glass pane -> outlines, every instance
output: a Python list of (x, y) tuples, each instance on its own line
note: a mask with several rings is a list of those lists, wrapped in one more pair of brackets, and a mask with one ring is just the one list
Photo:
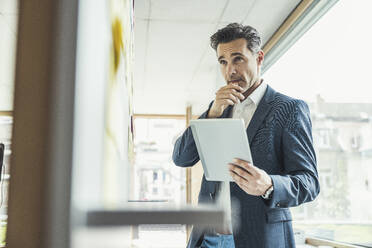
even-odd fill
[(290, 96), (306, 100), (310, 106), (313, 128), (313, 137), (317, 155), (321, 189), (321, 193), (314, 202), (292, 209), (296, 221), (295, 228), (306, 230), (306, 234), (328, 239), (372, 246), (372, 141), (372, 99), (370, 88), (371, 77), (369, 59), (372, 55), (372, 35), (368, 24), (372, 22), (370, 11), (372, 5), (372, 1), (364, 0), (357, 3), (350, 1), (340, 1), (316, 24), (283, 56), (264, 75), (265, 80), (275, 89)]
[(92, 210), (109, 210), (122, 208), (127, 203), (128, 197), (129, 180), (128, 170), (129, 166), (128, 159), (132, 149), (131, 142), (131, 127), (129, 126), (132, 108), (130, 99), (133, 55), (131, 50), (133, 35), (133, 1), (128, 0), (122, 1), (118, 0), (102, 1), (79, 1), (76, 67), (76, 80), (74, 110), (74, 125), (73, 160), (72, 208), (71, 242), (73, 248), (92, 247), (129, 247), (131, 240), (131, 227), (101, 227), (87, 225), (84, 212)]
[(8, 193), (10, 174), (9, 175), (10, 167), (11, 144), (12, 124), (13, 124), (12, 117), (8, 116), (0, 116), (0, 144), (4, 144), (5, 148), (3, 156), (3, 166), (0, 165), (1, 171), (0, 194), (0, 247), (5, 244), (5, 237), (7, 224), (8, 212)]
[(185, 183), (185, 170), (174, 165), (172, 159), (173, 144), (178, 134), (182, 132), (185, 128), (185, 120), (171, 119), (154, 119), (136, 118), (135, 121), (135, 170), (133, 194), (132, 200), (138, 200), (147, 201), (151, 200), (164, 201), (172, 203), (181, 204), (186, 202)]
[[(135, 158), (133, 180), (131, 190), (131, 201), (160, 201), (178, 205), (186, 203), (186, 193), (185, 186), (186, 170), (178, 167), (173, 164), (172, 157), (172, 153), (175, 140), (184, 130), (186, 125), (184, 119), (176, 119), (136, 118), (134, 122)], [(134, 228), (133, 244), (139, 247), (185, 247), (186, 243), (186, 229), (184, 225), (142, 225)], [(175, 238), (169, 239), (170, 236)]]

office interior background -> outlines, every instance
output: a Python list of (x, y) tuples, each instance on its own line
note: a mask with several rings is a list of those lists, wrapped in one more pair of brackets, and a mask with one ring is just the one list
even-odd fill
[[(191, 226), (185, 219), (194, 219), (208, 212), (197, 208), (197, 199), (202, 171), (201, 163), (188, 170), (174, 166), (171, 158), (174, 142), (187, 126), (189, 121), (198, 117), (213, 99), (216, 90), (225, 84), (213, 50), (209, 45), (209, 36), (231, 21), (255, 26), (262, 35), (265, 54), (262, 77), (274, 89), (290, 96), (305, 100), (310, 107), (321, 188), (321, 193), (315, 201), (292, 209), (297, 247), (372, 247), (372, 106), (370, 65), (372, 37), (370, 29), (372, 0), (313, 1), (309, 0), (250, 0), (190, 1), (158, 0), (74, 1), (0, 0), (0, 141), (5, 147), (0, 189), (0, 247), (185, 247)], [(169, 220), (161, 214), (162, 210), (176, 212), (176, 220)], [(148, 223), (140, 216), (151, 212), (154, 217)], [(112, 220), (112, 212), (118, 209), (123, 217)], [(138, 207), (141, 211), (130, 217)]]

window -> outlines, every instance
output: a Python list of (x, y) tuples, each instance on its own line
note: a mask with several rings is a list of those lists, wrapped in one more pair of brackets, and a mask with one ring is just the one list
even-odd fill
[[(134, 174), (135, 172), (134, 182), (131, 188), (132, 201), (158, 201), (179, 204), (186, 203), (186, 170), (175, 166), (172, 161), (172, 156), (173, 146), (176, 139), (185, 129), (185, 119), (177, 119), (143, 118), (138, 117), (134, 119), (134, 133), (135, 151)], [(140, 225), (137, 229), (138, 235), (134, 237), (133, 244), (139, 247), (185, 247), (186, 243), (186, 229), (184, 225)], [(170, 241), (169, 236), (176, 237)]]
[(330, 148), (330, 137), (329, 130), (325, 129), (320, 129), (318, 130), (314, 130), (314, 136), (317, 136), (318, 146), (319, 147), (326, 148)]
[(1, 173), (0, 191), (0, 247), (4, 247), (2, 246), (5, 245), (5, 236), (7, 223), (8, 211), (8, 194), (10, 174), (9, 173), (10, 166), (11, 144), (12, 117), (6, 116), (0, 116), (0, 143), (3, 143), (5, 147), (4, 155), (3, 166)]
[(314, 144), (316, 149), (321, 189), (321, 193), (315, 201), (292, 209), (295, 228), (305, 230), (307, 235), (344, 242), (368, 246), (372, 246), (372, 194), (370, 187), (372, 172), (372, 108), (370, 63), (369, 59), (372, 55), (372, 35), (368, 24), (372, 22), (370, 12), (372, 1), (365, 0), (356, 2), (348, 1), (340, 1), (324, 16), (267, 71), (263, 76), (268, 83), (276, 90), (293, 97), (305, 100), (309, 105), (312, 119)]
[[(177, 203), (185, 203), (185, 170), (174, 165), (172, 161), (172, 153), (175, 140), (178, 136), (185, 128), (185, 119), (169, 119), (147, 118), (135, 118), (134, 122), (135, 160), (134, 172), (136, 176), (134, 177), (135, 181), (132, 190), (132, 198), (136, 200), (157, 200), (161, 199), (165, 201)], [(155, 198), (151, 195), (151, 191), (159, 193)], [(163, 192), (170, 192), (168, 195)]]

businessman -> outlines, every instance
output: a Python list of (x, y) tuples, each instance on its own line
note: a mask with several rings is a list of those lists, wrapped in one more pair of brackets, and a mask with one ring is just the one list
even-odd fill
[[(277, 92), (264, 82), (260, 75), (260, 71), (264, 58), (264, 54), (260, 47), (261, 41), (259, 34), (253, 27), (232, 23), (221, 29), (211, 36), (211, 45), (216, 53), (221, 72), (227, 84), (216, 92), (215, 99), (210, 103), (208, 109), (198, 118), (243, 118), (245, 125), (254, 164), (237, 158), (232, 161), (227, 165), (234, 182), (221, 182), (207, 181), (203, 175), (199, 198), (199, 203), (209, 203), (224, 202), (228, 207), (229, 218), (226, 224), (217, 229), (194, 227), (188, 244), (190, 248), (199, 247), (248, 248), (280, 248), (295, 247), (292, 225), (292, 219), (289, 208), (314, 200), (320, 191), (316, 163), (316, 158), (313, 146), (310, 115), (308, 106), (304, 101), (292, 98)], [(191, 129), (187, 128), (185, 132), (176, 141), (173, 153), (173, 161), (177, 166), (186, 167), (193, 166), (199, 161), (199, 157), (192, 134)], [(230, 207), (232, 198), (238, 203), (239, 211)]]

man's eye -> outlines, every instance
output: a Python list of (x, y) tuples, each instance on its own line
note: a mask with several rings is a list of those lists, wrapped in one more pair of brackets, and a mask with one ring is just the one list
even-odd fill
[(243, 58), (241, 57), (237, 57), (233, 60), (236, 62), (240, 62), (243, 61)]
[(226, 61), (222, 60), (219, 61), (221, 65), (226, 65), (228, 63)]

